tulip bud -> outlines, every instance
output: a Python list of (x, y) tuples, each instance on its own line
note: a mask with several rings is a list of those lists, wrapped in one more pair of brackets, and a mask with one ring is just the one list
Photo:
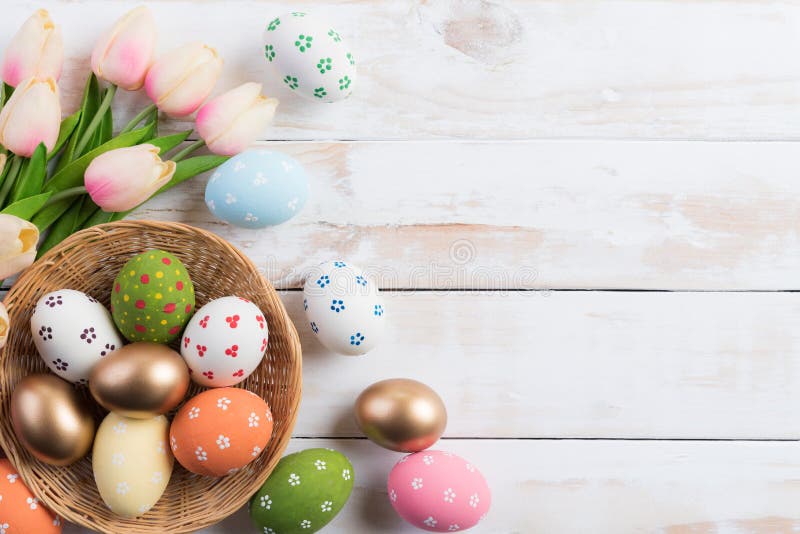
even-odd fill
[(6, 49), (2, 67), (2, 78), (4, 82), (13, 87), (17, 87), (21, 81), (30, 78), (52, 78), (56, 80), (60, 77), (63, 60), (63, 42), (60, 27), (55, 25), (46, 10), (40, 9), (27, 19), (14, 36)]
[(222, 155), (234, 155), (246, 149), (271, 122), (279, 100), (261, 95), (262, 84), (248, 82), (209, 101), (198, 112), (196, 123), (198, 133), (212, 152)]
[(4, 347), (6, 343), (10, 328), (10, 324), (8, 314), (4, 304), (0, 301), (0, 350)]
[(146, 74), (153, 61), (157, 34), (155, 20), (150, 10), (143, 5), (130, 11), (116, 22), (97, 42), (91, 57), (91, 67), (97, 77), (130, 91), (138, 90), (143, 86)]
[(39, 230), (35, 225), (16, 216), (5, 214), (0, 214), (0, 280), (7, 278), (16, 274), (31, 265), (35, 259), (37, 246), (39, 238)]
[(199, 43), (191, 43), (178, 48), (166, 54), (155, 62), (148, 72), (145, 82), (145, 91), (158, 108), (174, 118), (186, 116), (196, 111), (211, 92), (221, 73), (222, 61), (215, 49)]
[(105, 212), (122, 212), (130, 210), (145, 202), (150, 196), (170, 181), (176, 169), (176, 163), (172, 161), (163, 162), (158, 155), (160, 149), (150, 144), (144, 144), (136, 146), (112, 150), (97, 157), (91, 162), (84, 175), (84, 184), (93, 201)]
[(19, 156), (30, 157), (39, 143), (44, 143), (49, 152), (54, 148), (58, 138), (61, 116), (58, 88), (54, 79), (37, 80), (33, 78), (28, 78), (20, 83), (4, 107), (0, 111), (0, 144)]

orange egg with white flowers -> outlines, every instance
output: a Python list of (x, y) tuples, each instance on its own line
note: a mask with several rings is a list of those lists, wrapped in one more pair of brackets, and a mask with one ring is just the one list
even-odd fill
[(30, 491), (8, 459), (2, 458), (0, 462), (0, 530), (9, 534), (60, 534), (62, 530), (60, 519), (56, 516)]
[(243, 389), (227, 387), (208, 390), (188, 400), (174, 417), (170, 429), (170, 446), (177, 461), (185, 468), (194, 473), (210, 476), (222, 476), (236, 472), (259, 456), (266, 446), (272, 434), (273, 420), (269, 406), (260, 396)]

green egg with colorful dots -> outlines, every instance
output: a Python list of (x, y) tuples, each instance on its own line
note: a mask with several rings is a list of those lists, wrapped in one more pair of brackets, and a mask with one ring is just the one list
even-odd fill
[(168, 343), (176, 339), (182, 332), (195, 310), (195, 296), (193, 284), (183, 263), (175, 255), (159, 250), (151, 250), (131, 258), (121, 270), (115, 279), (111, 293), (111, 307), (113, 319), (118, 329), (129, 342), (147, 341), (158, 343)]

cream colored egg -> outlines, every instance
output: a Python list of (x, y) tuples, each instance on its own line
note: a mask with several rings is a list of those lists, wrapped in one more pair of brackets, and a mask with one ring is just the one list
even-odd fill
[(134, 518), (143, 515), (155, 505), (167, 487), (172, 472), (173, 457), (167, 443), (170, 422), (162, 415), (151, 419), (130, 419), (111, 412), (105, 418), (98, 429), (93, 450), (93, 468), (96, 483), (103, 501), (114, 513), (127, 518)]

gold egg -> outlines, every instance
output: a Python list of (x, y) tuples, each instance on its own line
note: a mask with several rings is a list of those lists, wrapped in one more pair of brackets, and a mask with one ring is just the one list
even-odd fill
[(37, 458), (45, 463), (62, 466), (70, 465), (88, 453), (94, 438), (95, 424), (87, 406), (71, 384), (53, 375), (45, 374), (36, 374), (25, 377), (16, 385), (11, 398), (11, 413), (12, 425), (16, 435), (27, 450)]
[(415, 380), (397, 378), (378, 382), (370, 386), (361, 393), (355, 402), (355, 415), (358, 426), (370, 440), (383, 447), (400, 452), (414, 452), (423, 450), (434, 444), (444, 432), (448, 420), (445, 405), (437, 393), (428, 386)]
[(140, 419), (148, 419), (166, 413), (178, 405), (183, 399), (189, 386), (190, 380), (188, 369), (181, 355), (164, 345), (147, 342), (137, 342), (120, 348), (98, 362), (91, 371), (89, 379), (89, 388), (96, 401), (105, 408), (126, 417)]

